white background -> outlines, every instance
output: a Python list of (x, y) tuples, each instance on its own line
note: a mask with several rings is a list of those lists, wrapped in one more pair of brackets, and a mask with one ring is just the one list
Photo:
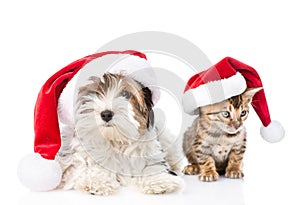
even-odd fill
[[(168, 203), (185, 204), (191, 202), (199, 204), (299, 204), (299, 142), (299, 88), (298, 81), (300, 37), (299, 24), (300, 15), (298, 2), (289, 0), (281, 1), (182, 1), (88, 1), (13, 1), (0, 2), (0, 59), (1, 73), (0, 78), (1, 112), (1, 147), (0, 152), (1, 162), (0, 183), (1, 203), (16, 204), (129, 204), (164, 204)], [(38, 91), (47, 78), (62, 67), (77, 59), (94, 52), (105, 43), (125, 34), (149, 30), (163, 31), (173, 33), (191, 41), (205, 53), (214, 64), (226, 56), (231, 56), (256, 68), (263, 81), (272, 118), (280, 120), (286, 130), (286, 138), (278, 144), (266, 143), (259, 135), (260, 121), (253, 111), (247, 122), (248, 134), (248, 147), (244, 162), (245, 180), (232, 180), (221, 178), (217, 183), (200, 183), (196, 176), (184, 177), (187, 186), (181, 193), (162, 196), (146, 196), (131, 188), (123, 188), (114, 196), (108, 197), (90, 196), (75, 192), (57, 191), (42, 193), (31, 192), (21, 185), (16, 176), (17, 164), (21, 157), (33, 151), (33, 110)]]

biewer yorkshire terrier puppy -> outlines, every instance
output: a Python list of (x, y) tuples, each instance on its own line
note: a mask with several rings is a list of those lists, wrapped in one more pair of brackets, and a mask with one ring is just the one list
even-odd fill
[(91, 83), (79, 88), (74, 114), (75, 118), (75, 131), (63, 129), (62, 134), (63, 145), (57, 158), (63, 170), (63, 175), (60, 188), (78, 190), (98, 195), (108, 195), (112, 194), (122, 185), (136, 185), (143, 193), (150, 194), (158, 194), (174, 192), (180, 189), (184, 183), (181, 177), (177, 176), (176, 172), (180, 172), (182, 159), (179, 143), (174, 142), (175, 136), (172, 136), (169, 131), (156, 124), (154, 120), (152, 97), (151, 90), (132, 78), (118, 74), (105, 73), (101, 78), (95, 77), (90, 77)]

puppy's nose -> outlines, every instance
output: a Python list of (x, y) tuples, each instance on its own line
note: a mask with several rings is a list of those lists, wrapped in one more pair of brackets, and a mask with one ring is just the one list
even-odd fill
[(107, 121), (105, 122), (109, 122), (112, 118), (114, 114), (113, 112), (109, 110), (106, 110), (101, 112), (101, 116), (102, 120)]

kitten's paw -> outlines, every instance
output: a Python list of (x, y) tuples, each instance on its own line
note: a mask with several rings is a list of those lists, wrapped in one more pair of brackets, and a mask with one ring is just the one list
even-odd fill
[(200, 173), (200, 169), (198, 165), (194, 164), (189, 165), (185, 166), (182, 172), (187, 175), (195, 175)]
[(198, 178), (199, 178), (199, 180), (206, 182), (210, 182), (218, 180), (219, 176), (219, 174), (215, 171), (210, 171), (203, 174), (203, 173), (200, 174)]
[(76, 188), (77, 189), (81, 191), (86, 192), (93, 195), (100, 195), (105, 196), (114, 194), (119, 186), (119, 185), (116, 181), (114, 184), (113, 180), (110, 181), (108, 180), (90, 179), (80, 183)]
[(161, 174), (156, 176), (150, 177), (145, 177), (143, 180), (142, 185), (141, 183), (142, 192), (146, 194), (161, 194), (174, 192), (182, 188), (184, 182), (183, 181), (180, 177), (168, 174)]
[(244, 175), (242, 171), (240, 170), (226, 170), (225, 177), (234, 179), (238, 179), (244, 177)]

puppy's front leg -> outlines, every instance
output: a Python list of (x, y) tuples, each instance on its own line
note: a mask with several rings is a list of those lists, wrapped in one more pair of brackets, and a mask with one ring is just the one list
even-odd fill
[(96, 195), (110, 195), (116, 192), (117, 189), (120, 185), (116, 178), (115, 174), (112, 173), (107, 170), (104, 169), (99, 166), (94, 166), (92, 167), (86, 167), (86, 169), (82, 172), (81, 172), (76, 181), (74, 188), (81, 191), (91, 193), (89, 194)]
[(173, 173), (168, 171), (167, 166), (163, 160), (161, 163), (152, 165), (147, 165), (149, 166), (145, 167), (143, 176), (139, 178), (138, 182), (138, 186), (140, 187), (142, 192), (148, 194), (158, 194), (169, 193), (174, 192), (180, 189), (183, 185), (183, 180), (178, 176), (177, 176)]

